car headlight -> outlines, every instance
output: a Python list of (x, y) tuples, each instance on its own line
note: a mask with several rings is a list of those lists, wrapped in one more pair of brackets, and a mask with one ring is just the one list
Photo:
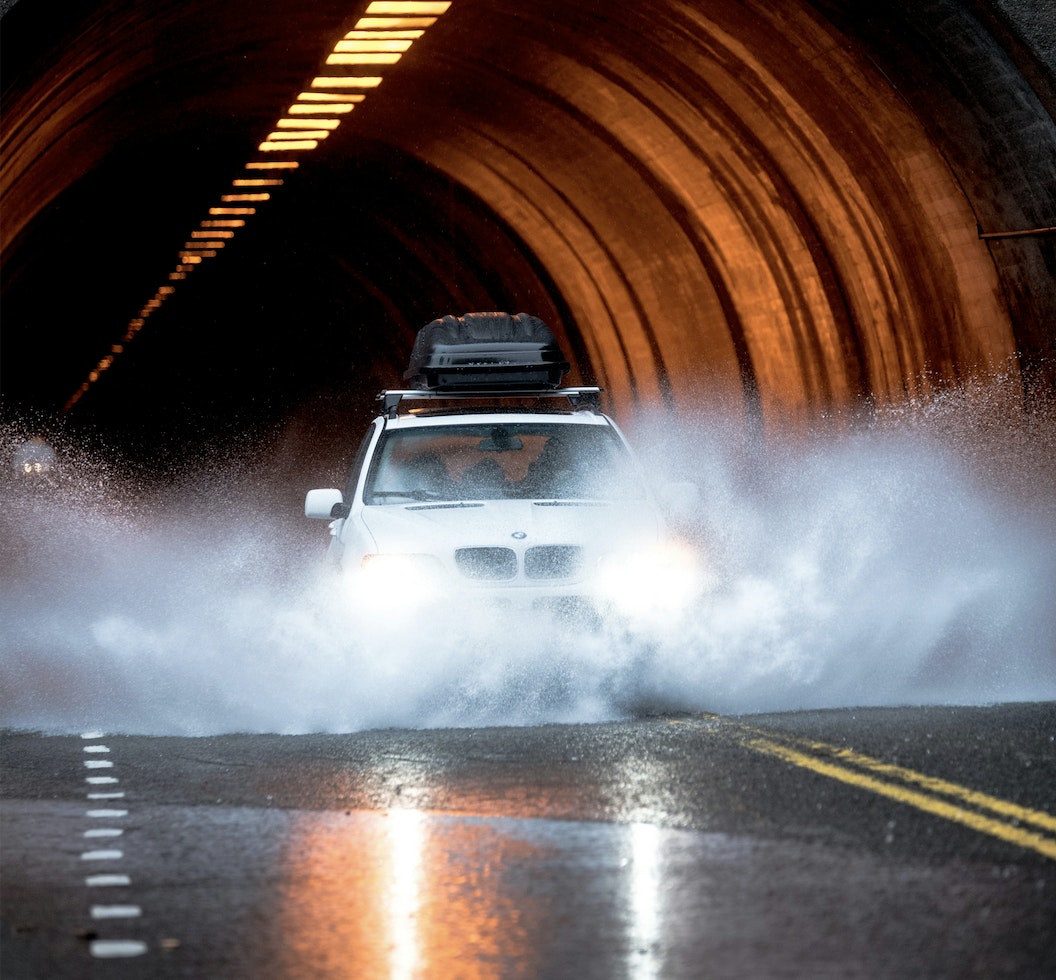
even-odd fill
[(351, 570), (346, 576), (348, 587), (354, 601), (367, 607), (384, 600), (390, 601), (395, 593), (399, 594), (401, 602), (424, 603), (434, 600), (443, 592), (445, 576), (441, 562), (435, 556), (426, 554), (366, 554), (362, 559), (358, 569)]
[(599, 559), (596, 586), (599, 599), (611, 606), (614, 612), (638, 619), (668, 616), (687, 611), (709, 586), (710, 580), (700, 554), (694, 549), (680, 542), (663, 542), (649, 547), (605, 555)]

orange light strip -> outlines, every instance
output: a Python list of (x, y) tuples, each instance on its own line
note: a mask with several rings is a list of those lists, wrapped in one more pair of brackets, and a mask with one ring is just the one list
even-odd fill
[(304, 91), (297, 96), (298, 103), (313, 102), (324, 102), (332, 100), (338, 100), (344, 103), (356, 103), (361, 102), (366, 98), (365, 94), (353, 93), (340, 93), (342, 94), (322, 92)]
[(436, 17), (363, 17), (358, 21), (356, 27), (362, 29), (380, 29), (378, 30), (409, 28), (418, 28), (423, 29), (432, 26), (436, 21)]
[(394, 64), (402, 58), (402, 53), (372, 52), (370, 53), (331, 53), (326, 60), (326, 64), (331, 65), (387, 65)]
[(310, 150), (315, 149), (318, 145), (318, 140), (296, 140), (276, 141), (266, 140), (258, 145), (258, 150), (262, 152), (274, 152), (279, 151), (284, 152), (302, 150)]
[(287, 115), (306, 115), (320, 113), (347, 114), (354, 109), (355, 103), (351, 101), (336, 102), (327, 102), (305, 104), (295, 103), (287, 109)]
[(328, 118), (296, 119), (285, 117), (279, 119), (276, 125), (278, 129), (304, 130), (310, 130), (314, 127), (331, 131), (337, 129), (340, 124), (341, 120)]
[(356, 53), (389, 52), (402, 53), (407, 51), (413, 43), (413, 39), (395, 39), (387, 37), (382, 39), (349, 39), (347, 35), (344, 39), (338, 41), (334, 49), (335, 53)]
[(373, 0), (366, 9), (366, 14), (426, 14), (439, 15), (447, 11), (451, 4), (448, 0)]
[(301, 164), (297, 161), (253, 161), (246, 164), (246, 170), (256, 170), (297, 169)]
[(284, 131), (277, 130), (269, 134), (268, 140), (290, 140), (309, 139), (322, 140), (328, 138), (330, 134), (330, 130), (316, 129), (299, 129)]
[[(452, 6), (449, 0), (372, 0), (351, 29), (344, 32), (326, 56), (325, 62), (335, 73), (313, 77), (256, 149), (263, 154), (284, 154), (284, 159), (257, 159), (246, 162), (245, 171), (294, 171), (301, 163), (288, 155), (314, 150), (338, 128), (344, 118), (384, 80), (380, 74), (358, 75), (355, 70), (369, 67), (376, 71), (397, 64), (432, 24)], [(168, 283), (181, 282), (207, 258), (215, 257), (247, 222), (236, 215), (253, 216), (257, 208), (231, 205), (264, 203), (270, 200), (271, 193), (238, 190), (220, 195), (220, 205), (208, 208), (209, 219), (202, 220), (178, 254), (179, 261), (167, 277)], [(63, 407), (67, 413), (100, 377), (144, 326), (147, 319), (177, 287), (163, 285), (128, 324), (121, 344), (113, 345)], [(231, 185), (234, 189), (282, 186), (284, 180), (253, 177), (234, 178)]]
[(382, 78), (378, 76), (320, 76), (312, 79), (310, 85), (314, 88), (375, 88), (381, 84)]
[[(351, 30), (344, 35), (344, 40), (348, 41), (359, 39), (368, 40), (403, 39), (414, 40), (422, 37), (425, 33), (424, 29), (401, 30), (397, 29), (386, 29), (382, 28), (371, 30)], [(342, 50), (340, 43), (334, 50)]]

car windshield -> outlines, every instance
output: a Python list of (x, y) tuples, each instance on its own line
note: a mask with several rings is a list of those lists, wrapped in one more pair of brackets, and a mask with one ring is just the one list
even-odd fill
[(625, 445), (608, 426), (552, 423), (497, 423), (493, 422), (390, 430), (384, 434), (366, 483), (364, 499), (367, 504), (406, 504), (408, 500), (445, 501), (515, 498), (530, 499), (640, 499), (645, 493)]

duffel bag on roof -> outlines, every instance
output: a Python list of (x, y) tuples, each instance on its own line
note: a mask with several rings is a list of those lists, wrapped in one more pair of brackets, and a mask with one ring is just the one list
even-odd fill
[(512, 315), (495, 311), (445, 316), (426, 325), (418, 333), (404, 377), (423, 390), (447, 391), (557, 388), (569, 367), (551, 331), (540, 318), (524, 313)]

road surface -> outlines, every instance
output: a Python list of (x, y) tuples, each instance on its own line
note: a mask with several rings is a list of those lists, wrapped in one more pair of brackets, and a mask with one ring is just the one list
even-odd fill
[(869, 709), (730, 718), (707, 715), (649, 717), (605, 724), (289, 736), (241, 735), (195, 738), (3, 733), (2, 977), (128, 977), (265, 978), (480, 977), (1056, 977), (1056, 704), (1026, 704), (979, 708)]

